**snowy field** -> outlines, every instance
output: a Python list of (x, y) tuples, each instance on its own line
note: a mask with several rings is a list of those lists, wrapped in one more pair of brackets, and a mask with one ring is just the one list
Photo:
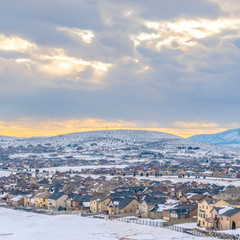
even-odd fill
[(88, 218), (84, 218), (78, 215), (64, 215), (50, 216), (24, 212), (8, 209), (4, 209), (0, 208), (0, 239), (9, 240), (77, 240), (158, 240), (156, 239), (171, 240), (183, 239), (192, 240), (208, 240), (214, 238), (206, 238), (194, 237), (190, 235), (172, 231), (165, 229), (153, 227), (113, 221), (109, 220), (96, 219)]
[[(53, 172), (55, 173), (56, 171), (63, 172), (71, 170), (72, 171), (82, 171), (82, 169), (98, 169), (103, 168), (107, 169), (111, 168), (110, 169), (115, 167), (120, 168), (124, 168), (128, 166), (126, 165), (95, 165), (88, 165), (84, 166), (66, 166), (58, 167), (44, 168), (40, 168), (39, 171), (42, 172), (45, 170), (46, 171)], [(31, 170), (34, 171), (35, 171), (35, 169)]]
[(0, 170), (0, 177), (6, 177), (10, 175), (12, 173), (9, 171)]
[[(164, 181), (171, 181), (172, 183), (176, 183), (181, 182), (179, 183), (186, 182), (195, 182), (207, 184), (216, 184), (222, 186), (230, 186), (230, 185), (238, 187), (240, 186), (240, 179), (234, 178), (222, 178), (212, 177), (208, 177), (205, 179), (201, 178), (195, 179), (195, 177), (193, 177), (187, 178), (189, 177), (182, 178), (178, 178), (178, 176), (172, 176), (168, 175), (170, 176), (164, 176), (160, 177), (150, 176), (149, 177), (143, 176), (135, 176), (135, 178), (139, 179), (147, 179), (159, 181), (159, 182)], [(90, 176), (93, 178), (97, 178), (104, 175), (86, 174), (80, 174), (80, 176), (85, 177)], [(119, 176), (117, 175), (113, 176), (109, 175), (105, 175), (108, 178), (106, 179), (110, 179), (113, 177)], [(133, 177), (133, 176), (126, 175), (125, 177), (127, 178), (129, 177)]]

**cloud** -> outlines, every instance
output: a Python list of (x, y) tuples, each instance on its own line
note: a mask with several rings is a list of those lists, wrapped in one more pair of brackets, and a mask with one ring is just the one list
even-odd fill
[(81, 39), (80, 40), (87, 44), (90, 44), (92, 41), (94, 37), (94, 33), (92, 31), (88, 30), (84, 30), (76, 28), (59, 27), (57, 30), (60, 31), (62, 31), (68, 34), (75, 39), (77, 40)]
[[(102, 77), (108, 70), (112, 64), (99, 61), (88, 61), (83, 59), (70, 56), (66, 54), (64, 49), (51, 47), (40, 46), (25, 39), (15, 36), (6, 36), (2, 34), (0, 37), (0, 50), (5, 51), (12, 51), (24, 54), (24, 57), (13, 56), (10, 58), (1, 58), (2, 65), (1, 70), (2, 73), (9, 71), (10, 68), (18, 75), (19, 68), (25, 68), (25, 71), (21, 71), (26, 77), (35, 78), (35, 80), (40, 73), (43, 80), (32, 82), (32, 84), (50, 87), (58, 87), (58, 78), (65, 78), (65, 80), (62, 84), (70, 87), (84, 81), (87, 86), (91, 87), (91, 85), (100, 85), (104, 84)], [(85, 72), (89, 73), (88, 79), (82, 79), (80, 74)], [(15, 66), (19, 64), (19, 67)]]
[(98, 130), (113, 129), (133, 128), (137, 126), (135, 122), (128, 122), (120, 120), (113, 122), (108, 122), (102, 119), (88, 119), (78, 120), (74, 119), (66, 121), (58, 121), (50, 120), (42, 122), (38, 121), (34, 121), (31, 119), (25, 119), (15, 122), (6, 122), (0, 121), (0, 135), (17, 136), (31, 137), (32, 136), (50, 136), (78, 132)]
[(197, 122), (175, 122), (174, 124), (176, 127), (189, 128), (215, 128), (219, 126), (217, 123), (213, 123)]
[(226, 130), (222, 128), (207, 128), (209, 129), (195, 128), (195, 127), (191, 129), (165, 128), (154, 127), (148, 128), (141, 127), (141, 123), (137, 121), (128, 122), (121, 120), (112, 121), (108, 121), (101, 119), (74, 119), (63, 121), (58, 121), (50, 119), (46, 121), (36, 121), (33, 119), (23, 119), (18, 121), (8, 122), (0, 121), (0, 135), (15, 136), (27, 137), (38, 136), (52, 136), (71, 133), (80, 132), (90, 131), (107, 130), (105, 129), (112, 130), (123, 129), (144, 130), (165, 132), (184, 137), (188, 137), (195, 134), (211, 133), (215, 133)]
[[(231, 127), (232, 122), (240, 122), (239, 106), (240, 102), (239, 95), (240, 85), (239, 81), (240, 43), (239, 39), (240, 33), (239, 28), (240, 18), (237, 13), (238, 5), (235, 1), (209, 0), (199, 0), (139, 1), (80, 0), (35, 2), (28, 0), (20, 1), (9, 1), (1, 6), (0, 39), (0, 120), (7, 122), (19, 121), (23, 118), (34, 119), (44, 122), (48, 119), (56, 119), (56, 122), (64, 122), (70, 119), (103, 119), (107, 122), (116, 122), (120, 119), (127, 122), (137, 122), (139, 128), (152, 128), (151, 122), (156, 122), (154, 129), (176, 129), (187, 134), (193, 129), (201, 131)], [(179, 126), (173, 125), (177, 122)], [(217, 122), (218, 126), (213, 125)]]
[(36, 47), (36, 45), (28, 41), (17, 36), (6, 36), (2, 34), (0, 36), (0, 50), (5, 51), (14, 51), (22, 53), (29, 51), (29, 49), (32, 49)]

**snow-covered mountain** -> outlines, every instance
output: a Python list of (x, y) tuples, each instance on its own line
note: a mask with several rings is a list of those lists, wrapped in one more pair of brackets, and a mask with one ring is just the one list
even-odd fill
[(208, 134), (196, 135), (189, 138), (190, 140), (205, 143), (219, 145), (236, 148), (240, 148), (240, 129), (233, 129), (229, 130), (215, 134)]
[(9, 149), (7, 153), (17, 153), (22, 155), (25, 157), (32, 153), (45, 153), (46, 157), (55, 152), (59, 154), (61, 153), (70, 154), (79, 158), (87, 155), (91, 157), (97, 154), (99, 157), (99, 153), (103, 157), (111, 155), (118, 159), (124, 156), (137, 156), (143, 154), (144, 151), (151, 151), (156, 152), (165, 156), (184, 159), (191, 158), (200, 158), (212, 156), (226, 156), (236, 157), (240, 155), (240, 149), (236, 149), (197, 142), (174, 135), (160, 132), (139, 130), (109, 130), (105, 131), (99, 131), (83, 132), (50, 137), (18, 138), (0, 136), (0, 148)]
[(22, 138), (12, 137), (0, 136), (0, 144), (5, 145), (11, 144), (15, 145), (26, 144), (43, 144), (50, 143), (55, 146), (59, 145), (78, 144), (83, 143), (100, 141), (115, 142), (121, 142), (142, 143), (153, 142), (165, 139), (183, 139), (180, 137), (172, 134), (153, 131), (135, 130), (107, 130), (103, 131), (98, 131), (82, 132), (69, 134), (61, 135), (50, 137), (40, 137)]

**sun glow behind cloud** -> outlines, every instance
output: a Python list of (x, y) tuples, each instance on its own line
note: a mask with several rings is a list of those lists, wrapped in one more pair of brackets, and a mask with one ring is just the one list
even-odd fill
[(219, 34), (224, 31), (229, 29), (236, 30), (236, 33), (229, 34), (222, 36), (222, 39), (230, 38), (234, 37), (236, 38), (240, 36), (239, 28), (240, 20), (239, 18), (221, 18), (214, 20), (204, 18), (194, 19), (179, 18), (172, 21), (146, 21), (142, 20), (144, 25), (153, 32), (142, 32), (136, 35), (132, 35), (131, 37), (135, 44), (137, 46), (145, 42), (149, 48), (154, 49), (160, 51), (162, 47), (166, 47), (176, 49), (186, 50), (186, 47), (192, 47), (197, 45), (199, 40), (213, 36)]
[[(52, 136), (71, 133), (88, 131), (109, 130), (129, 129), (134, 130), (143, 130), (165, 132), (184, 137), (188, 137), (197, 134), (208, 134), (215, 133), (226, 130), (228, 129), (224, 128), (220, 128), (215, 125), (207, 124), (181, 124), (180, 128), (171, 128), (149, 127), (140, 127), (143, 125), (136, 121), (129, 122), (121, 120), (115, 121), (108, 121), (101, 119), (86, 119), (80, 120), (74, 119), (66, 121), (56, 121), (52, 120), (44, 121), (33, 121), (25, 119), (15, 122), (0, 122), (0, 135), (13, 136), (21, 137), (44, 136)], [(154, 125), (153, 123), (148, 125)]]
[[(87, 71), (89, 68), (92, 72), (92, 79), (84, 79), (85, 83), (87, 82), (88, 85), (103, 85), (104, 81), (103, 80), (104, 74), (111, 68), (112, 64), (94, 60), (86, 60), (68, 55), (65, 50), (61, 48), (49, 47), (38, 45), (20, 37), (16, 36), (7, 36), (2, 34), (0, 37), (0, 50), (8, 52), (12, 52), (21, 53), (26, 55), (26, 57), (20, 59), (18, 56), (5, 59), (6, 61), (5, 67), (13, 68), (11, 60), (15, 60), (16, 64), (27, 64), (29, 72), (25, 75), (32, 76), (36, 76), (40, 74), (42, 78), (52, 79), (64, 77), (66, 82), (71, 82), (75, 83), (81, 80), (77, 74)], [(88, 40), (92, 39), (92, 35), (89, 33), (83, 33), (83, 39)], [(53, 85), (56, 81), (51, 82), (45, 81), (37, 82), (35, 84), (47, 84), (48, 86)], [(2, 62), (4, 59), (2, 57)]]
[(87, 44), (90, 44), (93, 40), (95, 36), (93, 32), (89, 30), (86, 30), (75, 28), (60, 27), (56, 29), (59, 31), (62, 31), (66, 33), (75, 39), (77, 40), (81, 39), (80, 40), (83, 42)]
[[(240, 33), (240, 19), (239, 15), (240, 5), (236, 0), (206, 0), (186, 1), (183, 7), (182, 1), (173, 0), (173, 5), (163, 0), (149, 2), (141, 1), (134, 3), (130, 1), (67, 1), (50, 1), (46, 3), (47, 9), (43, 9), (41, 4), (23, 0), (22, 3), (9, 1), (0, 10), (3, 22), (8, 22), (6, 27), (3, 23), (0, 34), (0, 103), (1, 121), (19, 119), (27, 117), (35, 120), (29, 121), (24, 125), (22, 121), (16, 121), (10, 130), (4, 122), (2, 130), (6, 133), (14, 135), (13, 129), (17, 130), (17, 135), (50, 135), (94, 129), (105, 129), (105, 123), (113, 121), (112, 128), (123, 128), (146, 129), (169, 132), (183, 136), (187, 136), (199, 133), (212, 133), (231, 127), (231, 115), (238, 122), (239, 91)], [(70, 123), (62, 119), (81, 119), (97, 118), (105, 120), (103, 126), (98, 123), (68, 127)], [(131, 124), (116, 125), (117, 119), (132, 120)], [(50, 119), (37, 124), (35, 119)], [(155, 125), (151, 125), (151, 121), (158, 121)]]

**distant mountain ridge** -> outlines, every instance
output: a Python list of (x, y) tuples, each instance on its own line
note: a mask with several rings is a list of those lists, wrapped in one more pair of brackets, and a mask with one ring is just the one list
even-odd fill
[(229, 130), (215, 134), (207, 134), (195, 135), (191, 137), (189, 137), (190, 140), (203, 143), (218, 145), (236, 148), (240, 148), (240, 129), (231, 129)]
[[(61, 148), (67, 148), (69, 152), (76, 150), (76, 146), (81, 146), (87, 151), (97, 148), (106, 149), (113, 154), (124, 149), (133, 149), (137, 148), (142, 149), (146, 149), (152, 151), (157, 151), (164, 152), (169, 155), (170, 154), (177, 155), (181, 158), (185, 158), (190, 156), (194, 157), (214, 155), (236, 154), (240, 155), (240, 149), (208, 144), (194, 141), (171, 134), (162, 132), (141, 130), (106, 130), (102, 131), (81, 132), (68, 134), (49, 137), (40, 137), (24, 138), (0, 136), (0, 147), (5, 148), (22, 146), (25, 147), (33, 145), (35, 146), (39, 145), (45, 147), (51, 147), (56, 149)], [(201, 150), (194, 153), (189, 153), (194, 147)], [(131, 154), (131, 150), (129, 150), (129, 154)]]

